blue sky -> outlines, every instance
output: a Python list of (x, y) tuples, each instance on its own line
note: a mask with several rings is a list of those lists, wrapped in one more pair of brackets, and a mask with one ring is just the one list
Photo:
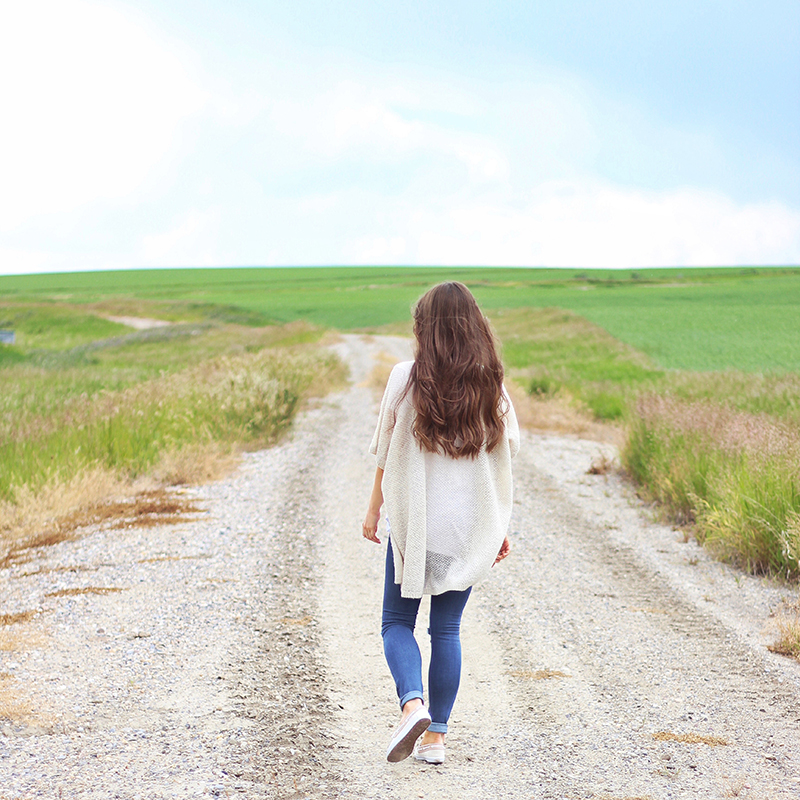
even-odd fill
[(365, 2), (142, 0), (134, 4), (77, 0), (28, 0), (0, 11), (0, 102), (6, 122), (0, 128), (0, 273), (130, 267), (325, 264), (476, 264), (605, 267), (800, 263), (800, 5), (796, 2), (626, 2)]

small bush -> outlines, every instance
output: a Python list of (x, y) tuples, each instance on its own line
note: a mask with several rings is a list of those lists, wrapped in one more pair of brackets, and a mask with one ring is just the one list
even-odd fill
[(18, 364), (25, 361), (25, 355), (12, 345), (0, 344), (0, 368), (7, 366), (7, 365)]
[(532, 379), (529, 384), (528, 391), (530, 395), (546, 396), (554, 394), (558, 391), (559, 383), (547, 377), (538, 377)]
[(795, 611), (795, 615), (783, 614), (777, 619), (778, 639), (767, 648), (773, 652), (792, 657), (800, 662), (800, 614)]
[(608, 391), (599, 391), (590, 394), (585, 401), (593, 413), (596, 419), (604, 421), (615, 421), (623, 418), (626, 412), (626, 403), (624, 398), (621, 394)]

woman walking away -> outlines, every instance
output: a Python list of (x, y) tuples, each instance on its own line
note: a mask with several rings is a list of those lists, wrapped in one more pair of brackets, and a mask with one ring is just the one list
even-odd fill
[[(446, 282), (431, 289), (418, 302), (414, 310), (415, 360), (398, 364), (393, 368), (382, 400), (378, 425), (370, 448), (378, 464), (362, 536), (378, 544), (377, 529), (381, 507), (385, 505), (390, 544), (387, 548), (382, 624), (384, 652), (397, 689), (402, 716), (388, 748), (387, 759), (396, 763), (413, 753), (417, 760), (440, 765), (445, 759), (444, 736), (459, 686), (461, 667), (460, 620), (472, 587), (509, 553), (507, 533), (512, 503), (511, 459), (519, 449), (519, 431), (513, 407), (503, 387), (503, 370), (489, 325), (469, 290), (459, 282)], [(431, 594), (430, 618), (431, 654), (428, 681), (428, 708), (424, 706), (421, 657), (413, 632), (422, 595)]]

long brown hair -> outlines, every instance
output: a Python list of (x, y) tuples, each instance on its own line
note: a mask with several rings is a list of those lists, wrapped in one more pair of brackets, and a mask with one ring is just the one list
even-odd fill
[(417, 415), (413, 425), (413, 433), (424, 450), (444, 453), (455, 458), (477, 456), (484, 444), (490, 452), (502, 439), (504, 409), (502, 405), (503, 369), (490, 326), (467, 287), (458, 282), (445, 282), (434, 287), (420, 298), (414, 309), (414, 333), (416, 340), (416, 357), (405, 392), (410, 392)]

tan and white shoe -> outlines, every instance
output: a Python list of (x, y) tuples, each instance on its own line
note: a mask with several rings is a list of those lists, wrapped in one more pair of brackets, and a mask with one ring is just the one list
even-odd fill
[(417, 743), (413, 753), (414, 759), (431, 764), (443, 764), (445, 760), (445, 744), (438, 742), (435, 743), (423, 744), (420, 739)]
[(431, 718), (425, 706), (420, 706), (400, 725), (393, 736), (387, 751), (387, 761), (396, 763), (410, 756), (415, 743), (431, 723)]

